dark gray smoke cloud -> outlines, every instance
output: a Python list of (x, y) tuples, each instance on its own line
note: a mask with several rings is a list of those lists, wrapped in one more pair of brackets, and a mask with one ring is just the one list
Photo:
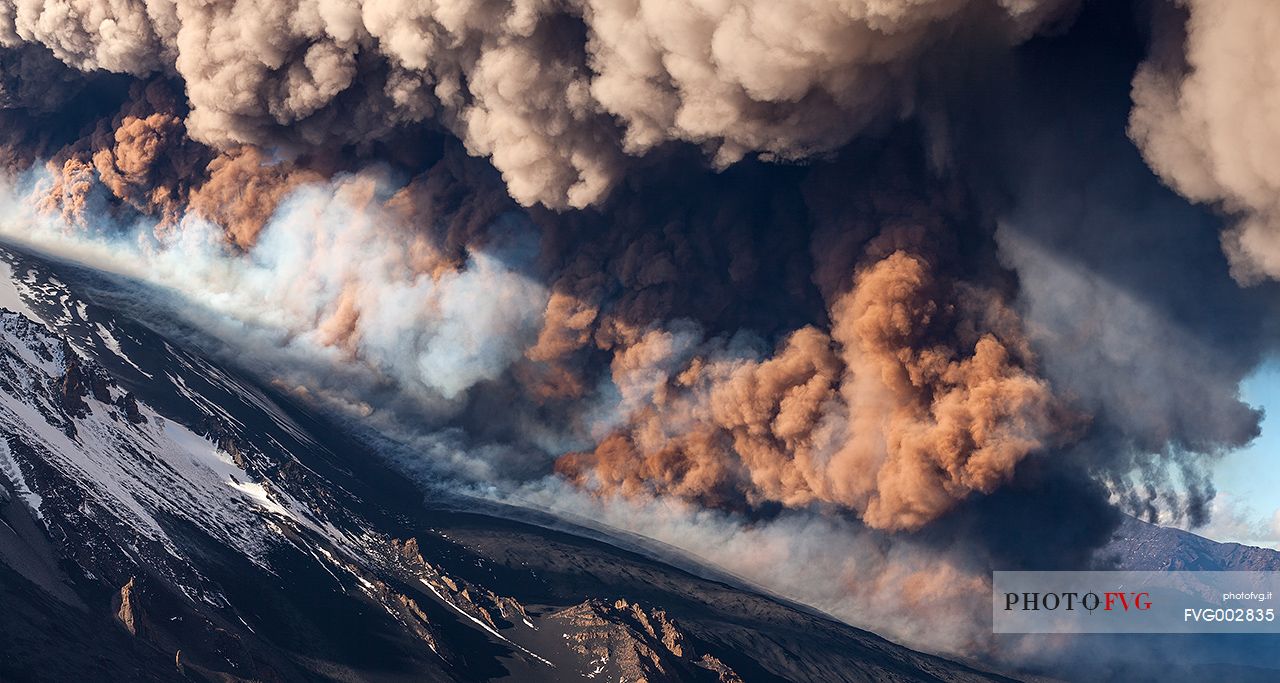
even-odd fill
[[(1207, 210), (1189, 205), (1156, 178), (1124, 135), (1130, 111), (1128, 80), (1146, 51), (1140, 34), (1122, 29), (1128, 10), (1112, 11), (1107, 28), (1086, 20), (1105, 13), (1092, 11), (1070, 35), (1026, 46), (1015, 62), (1002, 62), (1005, 76), (972, 101), (995, 102), (970, 109), (955, 126), (959, 158), (975, 162), (967, 175), (985, 186), (1001, 225), (997, 235), (1001, 259), (1019, 274), (1021, 307), (1050, 379), (1093, 415), (1091, 431), (1076, 454), (1091, 467), (1111, 470), (1105, 477), (1131, 510), (1149, 517), (1163, 509), (1166, 521), (1203, 523), (1214, 490), (1205, 468), (1213, 459), (1254, 439), (1262, 415), (1240, 399), (1239, 382), (1276, 348), (1276, 291), (1273, 286), (1239, 287), (1219, 246), (1220, 219)], [(1155, 500), (1178, 478), (1186, 485), (1181, 500)], [(1173, 10), (1157, 4), (1158, 16)]]

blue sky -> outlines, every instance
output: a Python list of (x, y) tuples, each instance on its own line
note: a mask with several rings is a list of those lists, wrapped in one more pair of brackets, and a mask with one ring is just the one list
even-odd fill
[(1267, 412), (1260, 437), (1247, 447), (1226, 455), (1215, 468), (1215, 483), (1219, 492), (1214, 504), (1214, 517), (1209, 526), (1195, 532), (1220, 541), (1230, 541), (1272, 547), (1280, 546), (1280, 476), (1280, 359), (1274, 359), (1264, 364), (1242, 384), (1242, 396), (1250, 404), (1264, 408)]

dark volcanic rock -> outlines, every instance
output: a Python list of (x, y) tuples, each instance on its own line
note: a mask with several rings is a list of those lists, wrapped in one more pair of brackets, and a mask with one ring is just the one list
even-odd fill
[(136, 425), (145, 424), (147, 420), (141, 413), (138, 407), (136, 399), (133, 394), (129, 392), (124, 392), (115, 402), (116, 405), (123, 409), (127, 420), (131, 423)]
[(566, 631), (566, 640), (575, 651), (597, 663), (596, 674), (605, 674), (605, 680), (646, 681), (652, 683), (660, 681), (705, 680), (723, 683), (742, 683), (742, 678), (713, 654), (697, 652), (690, 641), (662, 609), (647, 609), (622, 598), (612, 602), (594, 599), (549, 615), (548, 620), (559, 623)]
[(134, 636), (138, 636), (138, 627), (140, 620), (138, 616), (135, 591), (136, 579), (132, 576), (127, 583), (120, 589), (118, 597), (119, 606), (116, 610), (116, 617), (129, 633)]

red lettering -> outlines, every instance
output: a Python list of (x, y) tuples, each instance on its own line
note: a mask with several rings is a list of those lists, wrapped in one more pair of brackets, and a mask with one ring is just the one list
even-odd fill
[(1150, 593), (1145, 592), (1135, 594), (1135, 606), (1140, 610), (1148, 610), (1151, 608)]
[(1129, 606), (1126, 593), (1121, 592), (1105, 592), (1105, 611), (1111, 611), (1115, 603), (1115, 601), (1118, 597), (1122, 610), (1127, 612)]

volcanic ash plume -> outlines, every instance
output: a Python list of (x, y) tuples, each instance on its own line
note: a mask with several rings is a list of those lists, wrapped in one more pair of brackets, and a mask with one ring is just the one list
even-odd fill
[(724, 3), (626, 1), (411, 2), (398, 0), (254, 2), (170, 0), (140, 2), (7, 0), (0, 4), (0, 47), (21, 50), (40, 45), (73, 70), (181, 78), (191, 109), (183, 122), (193, 138), (222, 151), (244, 144), (306, 148), (378, 141), (398, 127), (432, 120), (459, 136), (472, 154), (489, 156), (520, 203), (580, 207), (599, 202), (619, 178), (627, 155), (640, 155), (672, 140), (702, 146), (721, 167), (754, 152), (788, 160), (838, 148), (881, 114), (902, 114), (911, 108), (916, 59), (927, 46), (969, 34), (1008, 44), (1022, 40), (1075, 4), (1066, 0), (951, 0), (933, 3), (739, 0)]
[[(970, 625), (972, 588), (990, 568), (1080, 568), (1115, 527), (1113, 503), (1154, 511), (1170, 488), (1192, 488), (1188, 510), (1205, 508), (1212, 457), (1256, 437), (1260, 414), (1241, 400), (1238, 384), (1274, 346), (1261, 288), (1242, 293), (1228, 275), (1209, 216), (1161, 188), (1124, 137), (1130, 78), (1135, 103), (1128, 129), (1160, 176), (1189, 198), (1218, 204), (1240, 219), (1225, 239), (1240, 280), (1280, 275), (1271, 106), (1270, 3), (1187, 1), (1184, 14), (1162, 18), (1148, 61), (1105, 40), (1130, 41), (1125, 28), (1027, 40), (1072, 10), (1071, 0), (967, 0), (856, 2), (841, 0), (568, 0), (462, 1), (0, 0), (0, 199), (4, 236), (70, 252), (179, 292), (178, 311), (235, 349), (234, 358), (299, 397), (340, 412), (409, 472), (450, 495), (459, 489), (598, 519), (692, 549), (710, 561), (743, 569), (767, 542), (776, 550), (748, 575), (852, 619), (896, 619), (902, 605), (875, 596), (950, 595)], [(907, 626), (913, 638), (936, 638), (934, 613)], [(813, 567), (779, 567), (801, 549)]]
[[(556, 468), (571, 479), (606, 494), (672, 494), (717, 506), (774, 502), (796, 507), (822, 502), (851, 508), (870, 526), (890, 530), (917, 529), (974, 493), (990, 493), (1010, 478), (1020, 460), (1051, 443), (1068, 425), (1046, 382), (1035, 375), (1018, 320), (992, 292), (935, 277), (926, 256), (899, 249), (858, 271), (851, 289), (832, 302), (830, 331), (807, 326), (789, 335), (773, 357), (760, 361), (719, 357), (715, 352), (680, 358), (681, 344), (668, 331), (655, 331), (613, 358), (613, 380), (638, 407), (627, 425), (604, 439), (592, 452), (567, 455)], [(645, 401), (627, 395), (644, 391)]]
[(1134, 77), (1131, 133), (1154, 170), (1180, 193), (1194, 201), (1214, 203), (1237, 220), (1222, 239), (1232, 263), (1234, 276), (1245, 283), (1280, 276), (1280, 130), (1275, 124), (1275, 112), (1280, 103), (1280, 4), (1263, 0), (1222, 1), (1187, 0), (1184, 15), (1170, 11), (1158, 25), (1152, 56)]

